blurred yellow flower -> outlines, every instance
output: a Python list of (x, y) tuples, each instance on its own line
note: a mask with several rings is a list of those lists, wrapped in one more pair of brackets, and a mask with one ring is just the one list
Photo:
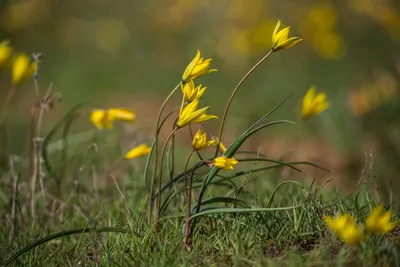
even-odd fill
[(2, 66), (8, 61), (12, 54), (13, 49), (10, 45), (9, 47), (9, 41), (7, 40), (5, 40), (0, 43), (0, 66)]
[(392, 213), (389, 211), (384, 212), (383, 209), (382, 205), (377, 205), (379, 206), (375, 207), (368, 217), (367, 217), (365, 225), (367, 232), (373, 234), (378, 233), (383, 235), (389, 232), (395, 228), (396, 224), (395, 222), (391, 221)]
[(94, 123), (96, 127), (100, 129), (105, 128), (112, 129), (113, 127), (113, 121), (117, 120), (121, 121), (130, 122), (134, 122), (136, 116), (134, 111), (128, 109), (122, 108), (113, 108), (109, 109), (96, 109), (91, 112), (90, 116), (90, 120)]
[(363, 233), (361, 229), (356, 224), (353, 217), (347, 214), (343, 214), (345, 215), (338, 216), (334, 218), (328, 216), (324, 218), (324, 220), (328, 227), (344, 242), (350, 245), (355, 245), (362, 241), (363, 237)]
[(196, 123), (209, 120), (211, 119), (218, 118), (217, 116), (211, 115), (207, 115), (206, 113), (209, 108), (208, 106), (197, 110), (198, 105), (199, 103), (199, 99), (195, 99), (194, 101), (188, 104), (183, 108), (182, 107), (178, 119), (177, 126), (180, 128), (188, 125), (194, 123)]
[(189, 81), (191, 82), (185, 83), (186, 84), (181, 83), (181, 89), (185, 99), (189, 103), (194, 101), (196, 98), (200, 98), (203, 94), (207, 88), (208, 87), (202, 87), (202, 85), (198, 85), (196, 88), (193, 81)]
[(13, 84), (17, 85), (21, 83), (23, 80), (27, 79), (32, 76), (35, 72), (36, 68), (36, 62), (32, 62), (26, 54), (20, 53), (22, 54), (17, 55), (13, 61), (12, 70), (12, 80)]
[(326, 94), (324, 93), (320, 93), (316, 94), (316, 91), (314, 87), (310, 87), (303, 99), (302, 106), (301, 115), (302, 119), (307, 119), (311, 117), (319, 114), (325, 110), (330, 106), (329, 102), (326, 101)]
[(144, 143), (132, 149), (127, 153), (126, 152), (125, 158), (129, 160), (132, 159), (148, 155), (151, 149), (150, 148), (147, 144)]
[(209, 69), (211, 62), (212, 59), (208, 59), (204, 60), (201, 56), (200, 54), (200, 50), (198, 50), (196, 55), (186, 68), (182, 77), (182, 81), (185, 83), (195, 79), (203, 75), (213, 72), (218, 71), (215, 69)]
[(225, 156), (221, 156), (214, 159), (214, 166), (220, 169), (227, 170), (232, 170), (234, 167), (238, 162), (235, 158), (229, 158)]
[(206, 133), (202, 133), (200, 129), (199, 129), (195, 135), (193, 139), (192, 144), (194, 150), (201, 150), (206, 148), (210, 146), (215, 144), (215, 140), (208, 140), (207, 142), (207, 137)]
[(279, 30), (280, 26), (281, 26), (281, 22), (278, 20), (272, 35), (272, 49), (273, 51), (277, 51), (291, 48), (298, 43), (302, 41), (302, 38), (298, 37), (294, 37), (288, 38), (289, 30), (290, 32), (290, 27), (287, 27), (281, 30)]

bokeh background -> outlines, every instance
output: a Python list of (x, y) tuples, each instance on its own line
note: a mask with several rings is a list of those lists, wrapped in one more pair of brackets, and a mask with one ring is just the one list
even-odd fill
[[(304, 41), (293, 49), (275, 54), (256, 71), (240, 90), (229, 114), (225, 139), (227, 143), (291, 92), (294, 96), (272, 118), (298, 120), (302, 96), (312, 84), (320, 91), (326, 92), (331, 103), (331, 108), (319, 116), (294, 126), (279, 126), (256, 136), (246, 146), (258, 150), (271, 157), (308, 160), (334, 170), (333, 175), (310, 170), (298, 176), (311, 179), (316, 173), (322, 179), (335, 178), (334, 184), (351, 189), (361, 176), (377, 179), (380, 191), (396, 190), (396, 185), (400, 185), (400, 107), (398, 99), (400, 76), (400, 2), (395, 0), (355, 0), (337, 1), (309, 0), (289, 1), (267, 0), (147, 0), (120, 0), (116, 1), (80, 0), (59, 1), (45, 0), (1, 0), (0, 5), (0, 40), (9, 39), (16, 50), (30, 53), (43, 52), (43, 62), (39, 77), (42, 89), (54, 82), (54, 91), (62, 93), (63, 100), (51, 113), (47, 114), (44, 128), (52, 127), (69, 108), (79, 101), (86, 101), (95, 107), (107, 107), (120, 106), (135, 109), (137, 113), (137, 130), (152, 126), (159, 106), (167, 94), (179, 81), (185, 67), (199, 48), (205, 58), (213, 58), (212, 66), (220, 70), (199, 80), (208, 87), (204, 102), (211, 106), (212, 113), (221, 115), (229, 94), (243, 75), (270, 49), (272, 31), (279, 18), (285, 25), (291, 25), (291, 35), (304, 37)], [(18, 90), (12, 109), (10, 152), (16, 154), (26, 153), (27, 132), (28, 114), (34, 95), (33, 82), (26, 82)], [(10, 72), (0, 71), (0, 97), (4, 97), (10, 85)], [(216, 130), (218, 125), (211, 123), (211, 129)], [(90, 123), (82, 120), (82, 125)]]

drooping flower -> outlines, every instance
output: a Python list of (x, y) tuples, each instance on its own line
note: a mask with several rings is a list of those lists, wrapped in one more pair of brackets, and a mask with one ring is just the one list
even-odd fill
[(22, 54), (17, 55), (13, 61), (12, 68), (12, 81), (14, 85), (16, 85), (20, 84), (23, 80), (27, 79), (32, 76), (35, 72), (36, 68), (36, 62), (32, 62), (26, 54), (20, 53)]
[(199, 103), (199, 99), (195, 99), (194, 101), (186, 105), (185, 107), (181, 108), (177, 124), (178, 127), (181, 128), (190, 124), (196, 123), (209, 120), (211, 119), (218, 118), (217, 116), (211, 115), (207, 115), (206, 113), (209, 108), (208, 106), (197, 110), (198, 105)]
[(90, 115), (90, 120), (94, 123), (96, 127), (100, 129), (105, 128), (112, 129), (113, 127), (113, 122), (116, 120), (127, 122), (134, 122), (136, 116), (134, 111), (130, 110), (131, 109), (119, 108), (113, 108), (109, 109), (93, 109)]
[(316, 90), (315, 87), (310, 87), (303, 99), (302, 103), (302, 107), (301, 114), (302, 119), (307, 119), (311, 117), (319, 114), (328, 108), (329, 108), (330, 104), (326, 99), (326, 97), (327, 97), (325, 93), (320, 93), (316, 94)]
[(147, 144), (144, 143), (132, 149), (128, 152), (125, 154), (125, 158), (129, 160), (140, 157), (145, 156), (149, 154), (151, 149), (150, 148)]
[(198, 85), (196, 88), (193, 81), (189, 81), (191, 82), (185, 83), (186, 84), (181, 83), (181, 89), (185, 99), (188, 103), (193, 102), (196, 98), (200, 98), (203, 94), (207, 88), (208, 87), (202, 87), (202, 85)]
[(234, 167), (238, 162), (235, 158), (229, 158), (225, 156), (221, 156), (214, 159), (214, 166), (220, 169), (227, 170), (232, 170)]
[(377, 205), (369, 215), (366, 220), (365, 225), (366, 231), (371, 234), (381, 234), (383, 235), (391, 231), (396, 227), (396, 223), (392, 221), (391, 222), (392, 213), (393, 212), (389, 211), (384, 212), (383, 209), (382, 205)]
[(302, 38), (298, 37), (294, 37), (288, 38), (289, 30), (290, 32), (290, 27), (287, 27), (281, 30), (279, 30), (280, 26), (281, 26), (281, 22), (278, 20), (272, 35), (272, 50), (276, 52), (280, 50), (289, 49), (296, 45), (298, 43), (302, 41)]
[(215, 144), (215, 140), (208, 140), (207, 142), (207, 137), (206, 133), (202, 133), (200, 129), (199, 129), (195, 135), (193, 139), (192, 144), (194, 150), (201, 150), (206, 148), (210, 146)]
[(184, 72), (182, 77), (182, 81), (185, 83), (195, 79), (203, 75), (213, 72), (218, 71), (215, 69), (209, 69), (211, 62), (212, 58), (204, 60), (201, 56), (200, 51), (201, 50), (198, 50), (196, 55), (193, 59), (188, 65)]
[(347, 214), (343, 214), (345, 215), (337, 216), (334, 218), (328, 216), (324, 218), (324, 220), (328, 227), (344, 242), (350, 245), (355, 245), (362, 241), (364, 236), (362, 231), (357, 225), (354, 220), (352, 216)]
[(9, 47), (9, 41), (7, 40), (5, 40), (0, 43), (0, 66), (3, 66), (11, 57), (13, 49), (10, 45)]

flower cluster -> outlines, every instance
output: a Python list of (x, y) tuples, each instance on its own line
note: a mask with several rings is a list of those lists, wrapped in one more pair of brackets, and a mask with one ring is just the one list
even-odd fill
[(364, 230), (355, 222), (354, 217), (348, 214), (339, 215), (334, 218), (327, 216), (324, 219), (325, 222), (330, 229), (344, 242), (350, 245), (358, 244), (369, 235), (378, 234), (384, 235), (388, 233), (393, 230), (396, 226), (397, 222), (391, 221), (392, 214), (390, 210), (385, 212), (384, 213), (382, 205), (379, 205), (374, 208), (365, 221)]
[(31, 60), (25, 53), (19, 53), (13, 56), (13, 48), (9, 44), (9, 40), (5, 40), (0, 43), (0, 67), (6, 67), (11, 66), (12, 82), (14, 86), (17, 86), (30, 77), (35, 73), (37, 66), (36, 62)]

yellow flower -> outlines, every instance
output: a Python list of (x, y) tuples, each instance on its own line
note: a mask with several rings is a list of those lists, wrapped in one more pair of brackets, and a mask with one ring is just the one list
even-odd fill
[(188, 125), (194, 123), (196, 123), (209, 120), (211, 119), (218, 118), (217, 116), (211, 115), (207, 115), (206, 113), (209, 108), (208, 106), (197, 110), (197, 107), (199, 103), (199, 99), (195, 99), (194, 101), (188, 104), (183, 108), (181, 108), (181, 112), (180, 112), (178, 120), (177, 125), (180, 128)]
[(198, 50), (196, 55), (186, 68), (182, 77), (182, 81), (185, 83), (195, 79), (203, 75), (213, 72), (218, 71), (215, 69), (209, 69), (210, 64), (212, 59), (208, 59), (204, 60), (203, 59), (200, 54), (200, 51)]
[(134, 111), (128, 109), (122, 108), (113, 108), (109, 109), (96, 109), (92, 111), (90, 115), (90, 119), (95, 125), (97, 127), (100, 129), (105, 128), (112, 129), (113, 127), (113, 122), (116, 120), (128, 122), (132, 122), (134, 121), (136, 116)]
[(298, 43), (302, 41), (302, 38), (298, 37), (294, 37), (288, 38), (289, 30), (290, 32), (290, 27), (287, 27), (279, 31), (278, 31), (282, 23), (278, 20), (272, 35), (272, 49), (273, 51), (277, 51), (291, 48)]
[(324, 93), (320, 93), (316, 94), (316, 91), (314, 87), (310, 87), (303, 99), (302, 106), (301, 115), (302, 119), (307, 119), (315, 115), (319, 114), (325, 110), (330, 106), (329, 102), (326, 101), (326, 94)]
[(20, 54), (18, 55), (17, 55), (13, 62), (12, 69), (12, 78), (13, 84), (17, 85), (21, 83), (23, 80), (28, 78), (33, 75), (36, 69), (36, 64), (35, 62), (31, 62), (29, 58), (26, 54)]
[(132, 159), (148, 155), (149, 154), (151, 149), (150, 148), (147, 144), (144, 143), (132, 149), (127, 153), (126, 152), (125, 158), (129, 160)]
[(7, 40), (5, 40), (0, 43), (0, 66), (3, 66), (8, 60), (11, 57), (13, 48), (10, 46), (9, 45), (9, 41)]
[(181, 89), (185, 99), (189, 103), (194, 101), (196, 98), (200, 98), (203, 94), (207, 88), (208, 87), (202, 87), (202, 85), (200, 85), (196, 87), (195, 86), (193, 81), (189, 81), (191, 82), (185, 83), (186, 84), (181, 83)]
[(214, 159), (214, 166), (220, 169), (227, 170), (232, 170), (233, 168), (238, 162), (235, 158), (228, 158), (225, 156), (221, 156)]
[(214, 143), (211, 145), (216, 146), (219, 144), (219, 150), (223, 153), (227, 150), (223, 143), (221, 141), (220, 143), (218, 137), (214, 137)]
[(324, 220), (328, 227), (344, 242), (350, 245), (356, 244), (362, 241), (363, 237), (363, 233), (360, 229), (355, 222), (353, 217), (347, 214), (343, 214), (345, 215), (338, 216), (334, 218), (328, 216), (324, 218)]
[(200, 128), (195, 135), (193, 139), (192, 144), (194, 150), (201, 150), (206, 148), (210, 146), (215, 144), (215, 140), (211, 140), (207, 141), (207, 138), (206, 133), (201, 133)]
[(373, 234), (378, 233), (383, 235), (389, 232), (395, 228), (396, 224), (395, 222), (391, 221), (392, 214), (390, 211), (384, 212), (383, 209), (382, 205), (377, 205), (379, 206), (375, 207), (368, 217), (367, 217), (365, 225), (367, 232)]

